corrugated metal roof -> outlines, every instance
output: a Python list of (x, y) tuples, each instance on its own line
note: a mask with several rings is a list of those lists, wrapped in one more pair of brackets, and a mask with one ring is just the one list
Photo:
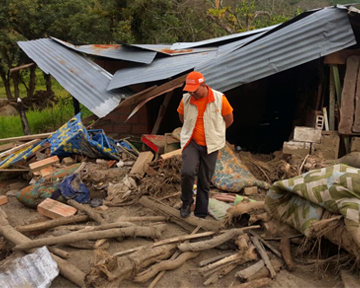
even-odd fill
[(25, 53), (46, 73), (51, 75), (74, 97), (96, 115), (99, 117), (104, 117), (118, 105), (121, 99), (133, 95), (127, 90), (123, 89), (119, 91), (113, 91), (109, 92), (105, 90), (112, 77), (112, 75), (98, 65), (82, 56), (70, 50), (50, 39), (40, 39), (32, 41), (21, 41), (17, 43)]
[(207, 52), (217, 50), (217, 47), (203, 48), (185, 49), (177, 50), (173, 50), (171, 49), (171, 45), (161, 44), (133, 44), (129, 46), (148, 50), (154, 51), (171, 56), (174, 56), (188, 54), (204, 52)]
[(193, 69), (196, 64), (214, 59), (216, 55), (216, 50), (211, 52), (206, 52), (186, 55), (182, 55), (174, 57), (167, 57), (154, 60), (151, 64), (144, 66), (134, 67), (121, 69), (116, 72), (107, 89), (110, 90), (135, 84), (156, 81), (165, 79), (169, 78), (186, 71)]
[(250, 36), (260, 33), (268, 31), (280, 25), (278, 24), (276, 25), (270, 26), (254, 30), (224, 36), (205, 40), (196, 42), (183, 42), (175, 43), (171, 46), (171, 50), (188, 49), (196, 47), (213, 45), (214, 46), (219, 46), (220, 42), (225, 42), (232, 41)]
[(218, 51), (206, 52), (202, 53), (156, 59), (151, 64), (144, 66), (133, 67), (121, 69), (116, 72), (107, 89), (110, 90), (136, 84), (161, 80), (169, 78), (184, 72), (192, 70), (197, 64), (211, 61), (220, 55), (230, 52), (261, 36), (262, 32), (249, 37), (235, 41), (218, 47)]
[(50, 37), (55, 41), (73, 50), (87, 54), (92, 55), (114, 59), (120, 60), (129, 61), (140, 63), (149, 64), (153, 61), (157, 53), (158, 52), (143, 49), (141, 50), (127, 46), (125, 46), (118, 44), (107, 44), (79, 45), (77, 46), (65, 41), (58, 39), (54, 37)]
[(230, 53), (222, 56), (210, 62), (200, 64), (195, 66), (195, 70), (201, 71), (204, 75), (207, 83), (213, 88), (222, 91), (227, 91), (243, 84), (251, 82), (305, 63), (356, 44), (355, 37), (347, 15), (347, 11), (342, 9), (334, 8), (326, 8), (313, 13), (293, 23), (266, 35), (245, 46)]

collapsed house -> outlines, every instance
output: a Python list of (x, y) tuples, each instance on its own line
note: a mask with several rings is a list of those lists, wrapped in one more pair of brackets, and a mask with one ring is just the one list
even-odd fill
[[(360, 59), (357, 47), (359, 11), (351, 7), (337, 6), (306, 12), (281, 25), (194, 43), (177, 43), (170, 45), (94, 45), (76, 46), (54, 38), (20, 42), (20, 46), (43, 71), (50, 74), (79, 101), (99, 118), (87, 128), (79, 113), (52, 134), (19, 137), (25, 139), (49, 137), (44, 140), (35, 139), (0, 154), (0, 169), (28, 166), (32, 180), (19, 190), (0, 197), (0, 234), (15, 246), (11, 250), (31, 252), (30, 257), (17, 258), (14, 262), (25, 266), (43, 257), (53, 269), (47, 273), (40, 270), (35, 277), (27, 275), (22, 278), (35, 287), (37, 279), (49, 283), (60, 273), (78, 286), (104, 287), (145, 283), (155, 276), (149, 287), (154, 287), (166, 270), (179, 268), (185, 261), (201, 266), (198, 271), (206, 280), (193, 278), (195, 285), (211, 285), (245, 263), (250, 265), (234, 274), (241, 283), (238, 287), (262, 287), (281, 280), (281, 271), (316, 267), (314, 263), (356, 264), (360, 256), (359, 187), (360, 165), (346, 166), (354, 157), (347, 155), (345, 161), (336, 160), (338, 156), (357, 149), (359, 103), (356, 91)], [(215, 219), (179, 218), (179, 191), (181, 160), (178, 140), (160, 145), (162, 133), (176, 139), (180, 123), (175, 111), (182, 95), (182, 87), (186, 74), (193, 69), (203, 72), (209, 86), (224, 92), (234, 108), (235, 122), (228, 132), (227, 139), (241, 150), (267, 153), (283, 148), (271, 161), (260, 161), (228, 144), (219, 152), (209, 204), (209, 214)], [(12, 196), (28, 208), (35, 208), (43, 218), (38, 224), (14, 218)], [(325, 259), (314, 259), (313, 248), (322, 236), (336, 245), (336, 253)], [(0, 276), (0, 283), (14, 282), (23, 271), (8, 266)], [(128, 139), (128, 135), (142, 135), (141, 141), (150, 151), (140, 152)], [(170, 221), (176, 224), (176, 235), (186, 230), (196, 235), (184, 235), (158, 240), (171, 228)], [(126, 238), (152, 238), (155, 243), (136, 242), (122, 246)], [(89, 249), (95, 260), (81, 259), (79, 249)], [(300, 160), (295, 166), (284, 161), (284, 155), (291, 155), (291, 161)], [(272, 169), (279, 169), (283, 174), (274, 178), (268, 172)], [(305, 286), (297, 277), (288, 287)], [(330, 159), (335, 162), (311, 162), (321, 152), (321, 160)], [(210, 256), (214, 247), (228, 252)], [(178, 286), (171, 277), (164, 287)], [(272, 245), (269, 241), (280, 241), (279, 250)], [(341, 271), (345, 285), (350, 276)], [(250, 167), (256, 167), (261, 173), (255, 176)], [(234, 285), (228, 277), (223, 286)], [(83, 222), (87, 225), (68, 225)], [(70, 264), (78, 257), (78, 264)], [(297, 251), (290, 248), (298, 244)]]

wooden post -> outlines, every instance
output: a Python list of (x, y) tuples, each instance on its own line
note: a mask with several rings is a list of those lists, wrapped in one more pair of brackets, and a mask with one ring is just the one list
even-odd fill
[(329, 93), (329, 128), (331, 131), (335, 130), (335, 90), (334, 75), (331, 70), (332, 70), (330, 66), (330, 74)]
[(169, 105), (171, 98), (173, 94), (173, 91), (170, 92), (166, 94), (162, 104), (159, 109), (158, 115), (155, 123), (152, 130), (151, 134), (152, 134), (156, 135), (160, 127), (161, 123)]
[(330, 65), (332, 73), (329, 74), (333, 74), (333, 76), (335, 87), (336, 93), (337, 103), (340, 108), (341, 104), (341, 96), (342, 90), (339, 73), (338, 66), (336, 65)]

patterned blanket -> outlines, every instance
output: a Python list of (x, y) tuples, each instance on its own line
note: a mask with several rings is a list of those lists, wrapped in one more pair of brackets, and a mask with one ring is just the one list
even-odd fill
[(313, 170), (297, 177), (286, 180), (274, 182), (267, 194), (265, 202), (273, 217), (294, 227), (308, 237), (312, 237), (310, 227), (312, 222), (320, 219), (324, 211), (327, 210), (335, 214), (343, 215), (345, 224), (347, 229), (352, 235), (356, 243), (360, 246), (360, 169), (354, 168), (343, 164), (339, 164), (321, 169)]
[(212, 183), (219, 189), (230, 192), (239, 192), (245, 187), (253, 186), (257, 186), (264, 189), (269, 189), (270, 185), (263, 181), (257, 180), (235, 154), (229, 146), (228, 143), (224, 148), (219, 151), (214, 174), (212, 178)]

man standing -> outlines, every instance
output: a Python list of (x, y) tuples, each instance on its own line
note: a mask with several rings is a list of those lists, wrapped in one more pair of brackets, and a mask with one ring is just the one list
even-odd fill
[(182, 164), (181, 187), (182, 192), (181, 199), (183, 203), (180, 212), (181, 217), (188, 217), (190, 214), (190, 209), (193, 202), (193, 188), (196, 174), (197, 172), (197, 187), (196, 202), (194, 214), (198, 217), (205, 218), (208, 213), (208, 208), (210, 185), (210, 181), (215, 169), (218, 151), (225, 146), (225, 131), (233, 122), (233, 109), (230, 105), (227, 99), (222, 93), (212, 89), (205, 84), (205, 77), (199, 72), (195, 71), (188, 74), (186, 80), (186, 84), (183, 90), (189, 92), (184, 94), (177, 111), (178, 111), (180, 120), (183, 124), (180, 136), (182, 151)]

